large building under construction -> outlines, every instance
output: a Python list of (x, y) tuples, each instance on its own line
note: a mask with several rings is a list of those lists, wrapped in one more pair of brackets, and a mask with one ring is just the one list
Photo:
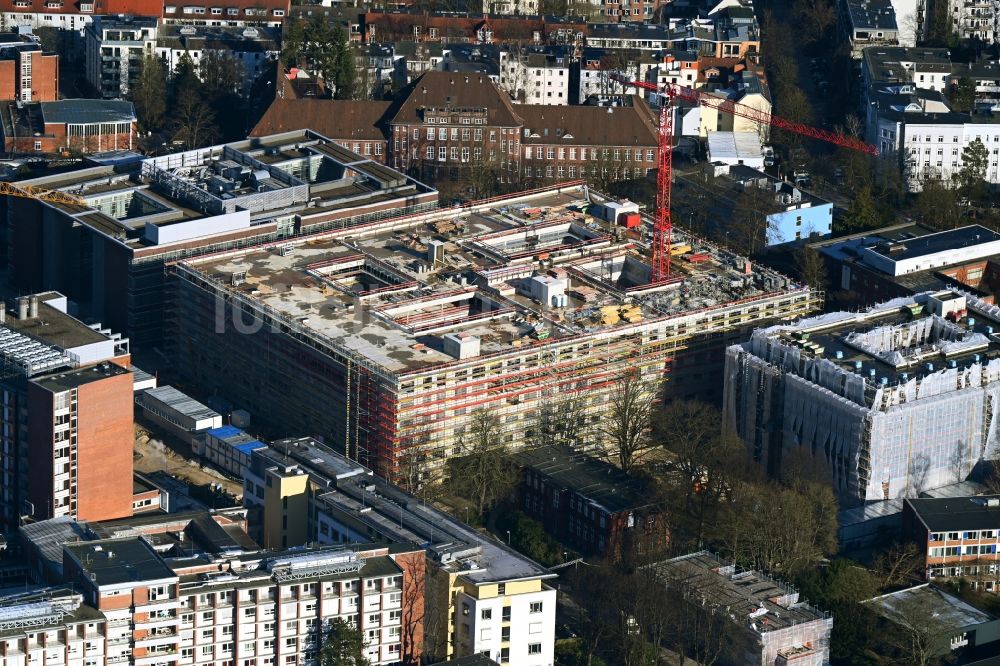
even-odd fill
[(206, 393), (216, 392), (252, 411), (254, 420), (275, 435), (310, 433), (387, 476), (406, 481), (414, 468), (431, 475), (462, 448), (462, 435), (480, 409), (495, 416), (506, 440), (514, 444), (564, 436), (576, 443), (596, 442), (612, 389), (628, 369), (667, 400), (694, 397), (720, 401), (724, 346), (746, 339), (753, 328), (798, 317), (815, 309), (822, 296), (780, 275), (697, 239), (675, 233), (673, 279), (651, 284), (648, 256), (649, 225), (575, 183), (470, 206), (416, 215), (180, 262), (171, 267), (180, 280), (176, 303), (179, 347), (176, 368)]
[(801, 455), (823, 462), (840, 496), (856, 501), (918, 496), (923, 491), (964, 480), (979, 460), (998, 458), (997, 410), (1000, 390), (1000, 308), (974, 296), (956, 291), (942, 291), (895, 299), (862, 312), (833, 313), (756, 331), (748, 342), (728, 348), (726, 355), (725, 420), (746, 442), (755, 458), (774, 475), (802, 464)]

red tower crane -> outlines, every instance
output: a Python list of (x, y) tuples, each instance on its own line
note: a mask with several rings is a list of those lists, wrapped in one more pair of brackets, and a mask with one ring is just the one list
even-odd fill
[(671, 204), (673, 128), (673, 104), (675, 100), (683, 100), (698, 105), (704, 104), (722, 112), (749, 119), (759, 123), (868, 154), (879, 155), (876, 147), (853, 137), (795, 122), (767, 112), (723, 98), (670, 83), (660, 85), (631, 79), (614, 72), (610, 77), (622, 83), (660, 94), (664, 99), (660, 106), (658, 137), (658, 158), (656, 214), (654, 222), (651, 263), (653, 283), (668, 279), (670, 273), (672, 225), (670, 208)]

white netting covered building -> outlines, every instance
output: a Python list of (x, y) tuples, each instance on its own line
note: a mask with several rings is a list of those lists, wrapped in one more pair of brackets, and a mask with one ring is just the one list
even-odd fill
[(727, 348), (724, 402), (726, 422), (745, 440), (754, 458), (776, 475), (799, 453), (825, 462), (839, 495), (859, 500), (878, 500), (914, 496), (926, 490), (964, 480), (978, 461), (999, 457), (996, 414), (1000, 392), (1000, 334), (1000, 309), (973, 296), (951, 291), (922, 294), (885, 303), (860, 313), (834, 313), (756, 331), (749, 342)]

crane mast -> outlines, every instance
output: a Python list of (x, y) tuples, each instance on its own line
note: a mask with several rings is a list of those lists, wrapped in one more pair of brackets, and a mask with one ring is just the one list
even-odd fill
[(672, 233), (671, 204), (674, 101), (681, 100), (697, 105), (705, 105), (731, 115), (746, 118), (755, 122), (874, 156), (878, 155), (878, 148), (856, 138), (796, 122), (734, 101), (669, 83), (661, 84), (638, 81), (616, 72), (609, 76), (623, 85), (633, 86), (660, 95), (662, 99), (659, 112), (656, 210), (654, 220), (651, 254), (652, 283), (664, 281), (670, 277)]

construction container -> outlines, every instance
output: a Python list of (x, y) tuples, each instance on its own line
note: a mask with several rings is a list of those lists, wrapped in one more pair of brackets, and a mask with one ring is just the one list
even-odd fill
[(692, 253), (685, 256), (686, 260), (691, 263), (701, 263), (706, 261), (710, 259), (710, 255), (707, 253)]
[(629, 229), (638, 228), (641, 224), (641, 217), (639, 213), (627, 213), (620, 216), (619, 221), (619, 225)]
[(675, 244), (671, 246), (670, 253), (673, 256), (678, 256), (686, 254), (692, 252), (692, 246), (685, 244)]

